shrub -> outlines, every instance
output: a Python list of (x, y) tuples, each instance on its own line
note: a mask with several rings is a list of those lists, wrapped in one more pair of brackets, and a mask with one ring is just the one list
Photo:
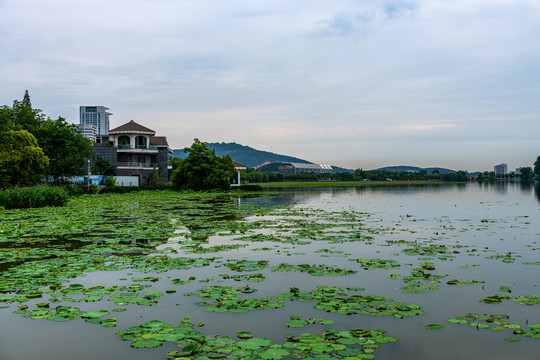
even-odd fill
[(99, 191), (99, 186), (91, 184), (91, 185), (88, 186), (87, 193), (92, 194), (97, 194)]
[(0, 191), (0, 207), (3, 207), (7, 209), (14, 208), (33, 208), (49, 206), (64, 206), (67, 201), (68, 201), (69, 197), (68, 193), (61, 187), (55, 187), (37, 186), (39, 187), (21, 188), (16, 188)]
[(67, 196), (72, 196), (74, 197), (79, 196), (84, 194), (84, 190), (71, 184), (67, 184), (62, 186), (62, 187), (66, 192), (69, 195)]
[(250, 184), (245, 184), (247, 185), (242, 185), (238, 187), (239, 190), (246, 191), (261, 191), (263, 190), (262, 186), (258, 185)]
[(116, 185), (116, 179), (112, 177), (107, 177), (104, 182), (104, 185), (107, 187), (111, 187)]
[(141, 186), (140, 189), (141, 190), (172, 190), (172, 188), (173, 188), (171, 183), (165, 183), (159, 182), (154, 185)]
[(99, 193), (100, 194), (113, 193), (120, 194), (128, 192), (125, 187), (121, 186), (108, 186), (106, 187), (101, 189)]

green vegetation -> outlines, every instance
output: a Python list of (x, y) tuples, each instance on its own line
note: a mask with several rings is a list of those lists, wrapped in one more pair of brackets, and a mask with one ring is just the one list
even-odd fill
[[(214, 150), (217, 156), (224, 156), (228, 155), (236, 161), (250, 168), (253, 168), (261, 164), (266, 161), (274, 162), (281, 161), (286, 161), (300, 163), (307, 163), (308, 161), (291, 156), (281, 155), (274, 153), (255, 149), (250, 147), (235, 143), (208, 143), (207, 145), (209, 149)], [(186, 154), (181, 150), (175, 150), (173, 157), (178, 159), (185, 158)]]
[(69, 197), (67, 192), (62, 187), (54, 187), (40, 186), (38, 187), (8, 189), (0, 192), (0, 207), (3, 207), (7, 209), (16, 208), (35, 208), (49, 206), (64, 206), (67, 202)]
[(354, 182), (388, 182), (388, 180), (395, 181), (433, 181), (456, 182), (467, 182), (466, 172), (461, 171), (443, 174), (435, 173), (431, 174), (421, 173), (397, 172), (374, 170), (369, 171), (358, 169), (353, 172), (327, 173), (318, 174), (314, 173), (306, 173), (287, 175), (273, 173), (261, 172), (254, 169), (242, 170), (242, 180), (248, 183), (283, 182), (319, 182), (319, 185), (324, 182), (345, 182), (349, 183)]
[(104, 175), (108, 175), (112, 176), (116, 175), (115, 168), (109, 161), (101, 156), (100, 155), (91, 165), (92, 169), (91, 170), (93, 174)]
[(92, 147), (90, 141), (83, 137), (76, 126), (68, 123), (60, 116), (56, 121), (45, 117), (41, 110), (32, 108), (28, 91), (26, 91), (22, 101), (14, 101), (12, 107), (5, 105), (0, 109), (0, 187), (4, 188), (9, 186), (30, 185), (42, 181), (46, 175), (50, 176), (55, 182), (59, 182), (65, 177), (82, 174), (85, 161), (92, 153)]
[[(468, 314), (451, 319), (448, 320), (449, 323), (456, 324), (464, 324), (477, 329), (477, 330), (484, 329), (490, 329), (496, 331), (510, 331), (515, 335), (522, 337), (526, 337), (534, 339), (540, 339), (540, 324), (531, 324), (527, 323), (528, 331), (527, 328), (517, 324), (511, 324), (508, 322), (509, 316), (504, 314), (490, 314), (489, 316), (486, 314), (468, 313)], [(512, 342), (518, 341), (522, 338), (513, 338), (505, 338), (504, 340)]]
[[(0, 132), (0, 188), (18, 185), (29, 185), (37, 183), (41, 181), (49, 164), (49, 159), (44, 155), (43, 150), (39, 147), (35, 136), (25, 130), (15, 130), (9, 129)], [(5, 109), (0, 109), (0, 114), (5, 113)]]
[(179, 165), (177, 169), (171, 174), (171, 180), (175, 189), (180, 190), (185, 190), (189, 189), (196, 190), (208, 190), (217, 189), (226, 190), (230, 188), (230, 181), (235, 172), (234, 166), (229, 156), (218, 157), (213, 150), (208, 149), (207, 143), (195, 139), (193, 145), (189, 148), (183, 149), (188, 155)]
[[(515, 260), (531, 250), (516, 246), (515, 252), (491, 251), (489, 242), (477, 247), (465, 241), (475, 236), (487, 237), (501, 227), (515, 228), (526, 235), (529, 219), (513, 215), (503, 219), (493, 214), (475, 219), (442, 217), (425, 219), (406, 212), (397, 202), (398, 212), (385, 216), (368, 201), (360, 208), (332, 206), (330, 198), (314, 205), (308, 201), (291, 206), (286, 192), (268, 192), (253, 194), (163, 190), (81, 196), (71, 199), (65, 207), (0, 211), (0, 302), (3, 311), (37, 321), (69, 323), (67, 331), (75, 331), (78, 325), (102, 328), (124, 340), (126, 348), (143, 349), (151, 358), (194, 359), (222, 358), (273, 359), (291, 358), (336, 359), (374, 358), (379, 347), (388, 345), (388, 352), (404, 331), (416, 332), (421, 336), (446, 336), (450, 330), (464, 333), (492, 328), (491, 337), (499, 336), (501, 345), (521, 339), (534, 343), (538, 338), (538, 320), (517, 315), (524, 324), (518, 325), (499, 315), (481, 315), (486, 307), (517, 310), (534, 310), (540, 302), (536, 289), (517, 276), (515, 286), (495, 279), (477, 280), (470, 269), (482, 260), (499, 271), (522, 266), (528, 270), (536, 264), (534, 256), (524, 257), (521, 264)], [(466, 310), (452, 310), (456, 299), (460, 299), (458, 307), (471, 306)], [(446, 319), (469, 311), (478, 312), (451, 319)], [(504, 293), (487, 297), (489, 289)], [(531, 235), (530, 247), (539, 240)]]
[(277, 360), (287, 357), (321, 359), (349, 358), (360, 359), (374, 359), (373, 353), (381, 344), (397, 342), (395, 338), (384, 335), (386, 331), (378, 330), (353, 329), (346, 331), (340, 331), (332, 329), (326, 329), (320, 334), (303, 333), (299, 335), (290, 334), (286, 336), (286, 341), (280, 344), (265, 338), (254, 337), (249, 331), (241, 331), (237, 333), (238, 341), (231, 338), (217, 335), (213, 336), (206, 335), (194, 329), (195, 325), (189, 318), (185, 318), (178, 326), (167, 324), (161, 321), (153, 320), (116, 333), (122, 340), (131, 341), (130, 346), (134, 348), (150, 348), (162, 346), (166, 342), (173, 342), (179, 344), (181, 350), (170, 351), (166, 354), (174, 359), (193, 359), (200, 360), (214, 358), (273, 359)]
[(521, 168), (520, 169), (520, 177), (522, 181), (529, 181), (535, 176), (531, 167), (523, 167)]
[(40, 122), (39, 126), (34, 133), (38, 141), (39, 145), (49, 159), (49, 165), (47, 169), (46, 174), (52, 178), (55, 183), (60, 182), (63, 178), (83, 174), (87, 159), (91, 157), (93, 149), (90, 141), (82, 135), (76, 125), (68, 123), (61, 117), (56, 120), (48, 119)]

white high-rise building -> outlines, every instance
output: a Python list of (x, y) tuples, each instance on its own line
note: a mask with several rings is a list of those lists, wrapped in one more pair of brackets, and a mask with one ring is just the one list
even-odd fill
[(80, 106), (80, 124), (84, 124), (93, 125), (96, 127), (96, 135), (109, 135), (109, 115), (114, 115), (106, 111), (110, 109), (104, 106), (103, 106)]
[(494, 168), (494, 173), (497, 175), (503, 175), (508, 173), (508, 166), (506, 163), (502, 163), (498, 165), (495, 165)]
[(96, 142), (96, 136), (97, 130), (96, 126), (88, 124), (79, 124), (77, 125), (82, 135), (87, 138), (93, 142)]

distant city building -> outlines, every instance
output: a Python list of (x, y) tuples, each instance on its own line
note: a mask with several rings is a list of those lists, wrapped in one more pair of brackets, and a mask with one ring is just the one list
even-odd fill
[(267, 162), (256, 168), (259, 171), (277, 173), (286, 175), (304, 173), (331, 173), (333, 168), (329, 165), (325, 165), (309, 163), (276, 162), (272, 163)]
[(92, 125), (96, 127), (96, 135), (101, 135), (101, 136), (109, 134), (109, 115), (114, 115), (106, 111), (110, 109), (104, 106), (103, 106), (80, 106), (80, 124)]
[(496, 175), (503, 175), (508, 173), (508, 165), (505, 163), (501, 163), (503, 164), (495, 165), (494, 167), (494, 171)]
[(88, 124), (79, 124), (77, 125), (82, 135), (87, 138), (93, 142), (96, 142), (97, 129), (96, 126)]

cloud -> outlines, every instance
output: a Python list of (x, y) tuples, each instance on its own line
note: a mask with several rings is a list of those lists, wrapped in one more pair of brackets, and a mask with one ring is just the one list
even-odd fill
[(339, 11), (330, 17), (323, 19), (318, 22), (314, 33), (319, 36), (340, 36), (344, 37), (353, 36), (365, 36), (377, 26), (382, 26), (390, 22), (413, 16), (420, 6), (417, 1), (409, 0), (386, 0), (377, 2), (373, 5), (356, 10)]
[[(300, 0), (293, 2), (282, 0), (251, 2), (236, 0), (213, 1), (83, 0), (78, 2), (23, 0), (7, 0), (0, 11), (0, 71), (2, 104), (9, 104), (29, 89), (33, 104), (52, 117), (60, 115), (77, 122), (79, 105), (98, 104), (110, 107), (117, 126), (132, 119), (166, 133), (172, 146), (189, 146), (194, 137), (210, 141), (235, 141), (267, 150), (324, 159), (369, 156), (379, 161), (396, 156), (427, 157), (432, 153), (420, 154), (416, 149), (431, 146), (447, 151), (436, 155), (440, 159), (454, 159), (454, 148), (473, 147), (477, 143), (489, 144), (490, 138), (516, 144), (503, 148), (481, 146), (478, 151), (500, 159), (504, 152), (531, 152), (520, 140), (534, 141), (530, 135), (540, 133), (540, 105), (535, 94), (540, 93), (540, 51), (536, 39), (540, 29), (540, 2), (532, 0), (403, 0), (336, 1)], [(471, 162), (475, 159), (465, 155), (463, 161)]]

